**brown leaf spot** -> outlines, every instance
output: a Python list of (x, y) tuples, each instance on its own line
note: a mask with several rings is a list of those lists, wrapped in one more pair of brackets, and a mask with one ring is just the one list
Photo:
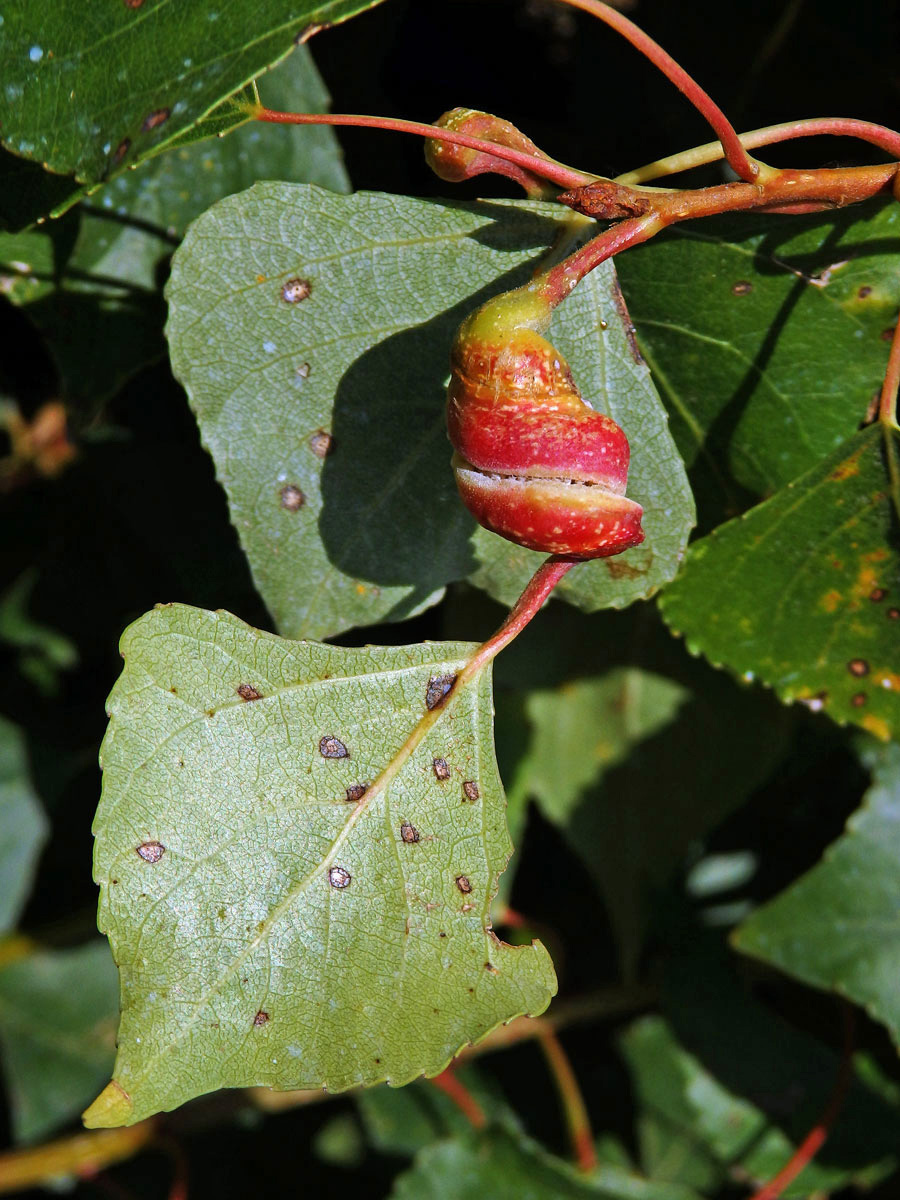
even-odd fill
[(137, 9), (141, 7), (145, 0), (124, 0), (124, 4), (126, 8), (133, 9)]
[(896, 620), (900, 619), (900, 608), (892, 607), (886, 610), (886, 615), (889, 620)]
[(263, 698), (261, 693), (253, 686), (247, 683), (243, 683), (235, 690), (242, 700), (246, 702), (255, 701)]
[(435, 775), (438, 780), (446, 780), (450, 778), (451, 772), (446, 759), (442, 757), (433, 758), (433, 770)]
[(860, 692), (853, 695), (850, 702), (853, 707), (858, 708), (864, 706), (867, 701), (867, 694), (863, 692)]
[(150, 841), (137, 846), (136, 851), (141, 858), (146, 862), (153, 864), (158, 863), (165, 852), (165, 847), (160, 843), (156, 841)]
[(894, 327), (890, 327), (885, 329), (884, 329), (880, 335), (880, 338), (882, 341), (889, 342), (893, 339), (894, 333)]
[(862, 677), (868, 674), (870, 669), (869, 663), (865, 660), (861, 658), (851, 659), (847, 664), (847, 669), (854, 677)]
[(131, 139), (126, 137), (119, 143), (114, 152), (111, 161), (111, 166), (116, 166), (120, 164), (127, 154), (131, 146)]
[(332, 887), (338, 889), (343, 889), (349, 886), (352, 878), (350, 874), (344, 867), (338, 866), (334, 866), (329, 869), (328, 875), (329, 881)]
[(286, 281), (283, 285), (281, 291), (281, 297), (287, 303), (293, 304), (306, 300), (311, 294), (312, 288), (309, 281), (299, 277), (295, 277)]
[(753, 291), (753, 286), (752, 282), (745, 280), (738, 280), (732, 285), (731, 290), (734, 295), (739, 296), (743, 296), (749, 294)]
[(857, 296), (860, 299), (866, 299), (872, 292), (873, 288), (868, 285), (863, 285), (858, 289)]
[(319, 430), (312, 435), (309, 440), (310, 449), (318, 458), (323, 459), (327, 457), (333, 450), (334, 444), (333, 436), (328, 432), (323, 430)]
[(303, 362), (297, 366), (295, 370), (296, 376), (301, 379), (305, 379), (309, 378), (311, 371), (311, 365), (307, 362)]
[(488, 961), (484, 962), (484, 969), (490, 973), (495, 975), (499, 975), (499, 971), (493, 964)]
[(472, 892), (472, 885), (468, 877), (464, 875), (456, 877), (455, 883), (460, 892), (464, 894), (468, 894)]
[(171, 114), (171, 109), (167, 107), (150, 112), (145, 118), (141, 127), (142, 132), (146, 132), (154, 129), (165, 123), (169, 118)]
[(453, 689), (457, 678), (457, 674), (449, 674), (430, 677), (426, 690), (425, 700), (427, 709), (431, 711), (440, 706)]
[(411, 844), (419, 842), (420, 838), (419, 832), (414, 825), (407, 821), (401, 822), (400, 832), (403, 842)]
[(839, 608), (843, 601), (843, 597), (841, 592), (835, 589), (831, 589), (824, 594), (819, 602), (820, 606), (828, 613), (833, 613)]
[(606, 569), (611, 579), (616, 580), (632, 580), (646, 574), (646, 569), (638, 568), (620, 560), (611, 558), (604, 560)]
[(349, 753), (345, 744), (338, 738), (332, 735), (325, 735), (320, 740), (318, 744), (319, 753), (325, 758), (334, 759), (345, 758), (349, 757)]
[(253, 1022), (254, 1027), (260, 1027), (266, 1025), (270, 1018), (268, 1013), (263, 1010), (259, 1010), (255, 1015)]
[(369, 785), (365, 783), (357, 783), (346, 788), (346, 802), (358, 803), (366, 793)]
[(295, 512), (302, 508), (305, 503), (305, 496), (300, 488), (292, 484), (287, 484), (281, 489), (279, 494), (281, 507), (291, 512)]
[(879, 587), (875, 587), (869, 595), (869, 600), (874, 603), (879, 603), (884, 599), (887, 593), (886, 589)]
[(462, 785), (464, 799), (471, 802), (477, 801), (480, 797), (480, 791), (477, 782), (473, 781), (465, 781)]

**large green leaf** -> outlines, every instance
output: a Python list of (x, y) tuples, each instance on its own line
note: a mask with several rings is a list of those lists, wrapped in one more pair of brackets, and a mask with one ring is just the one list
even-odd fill
[(116, 1013), (116, 973), (107, 945), (99, 939), (75, 950), (38, 951), (0, 967), (0, 1039), (16, 1138), (29, 1140), (43, 1137), (61, 1123), (72, 1119), (106, 1078), (113, 1060)]
[(867, 751), (865, 756), (873, 772), (873, 782), (862, 808), (848, 822), (846, 834), (829, 848), (822, 862), (775, 899), (753, 913), (734, 935), (734, 944), (744, 952), (757, 956), (815, 987), (833, 988), (861, 1005), (888, 1027), (894, 1040), (900, 1043), (900, 999), (897, 982), (900, 965), (900, 933), (893, 918), (900, 880), (900, 748), (896, 743)]
[(103, 746), (104, 790), (96, 821), (95, 875), (102, 888), (99, 923), (110, 937), (122, 980), (122, 1018), (114, 1079), (85, 1117), (90, 1125), (127, 1124), (217, 1087), (262, 1084), (280, 1089), (322, 1087), (337, 1090), (386, 1080), (397, 1085), (441, 1071), (460, 1048), (518, 1014), (542, 1012), (556, 988), (552, 966), (543, 946), (510, 948), (490, 932), (490, 904), (511, 849), (491, 741), (490, 671), (454, 691), (451, 684), (475, 647), (461, 643), (354, 649), (290, 642), (254, 630), (227, 614), (166, 605), (140, 619), (123, 635), (124, 672), (110, 699), (111, 725)]
[(469, 1200), (480, 1195), (495, 1200), (653, 1200), (700, 1200), (695, 1191), (680, 1184), (650, 1181), (626, 1169), (611, 1165), (601, 1165), (589, 1176), (579, 1174), (568, 1164), (550, 1155), (535, 1142), (518, 1131), (501, 1125), (492, 1127), (480, 1134), (471, 1134), (436, 1143), (420, 1152), (411, 1168), (396, 1179), (391, 1196), (397, 1200)]
[[(437, 599), (443, 584), (472, 574), (508, 598), (523, 585), (540, 556), (515, 551), (495, 535), (480, 534), (456, 497), (444, 424), (444, 392), (450, 343), (460, 320), (487, 296), (520, 282), (559, 229), (556, 206), (503, 202), (452, 205), (381, 195), (336, 196), (288, 184), (261, 184), (214, 207), (194, 224), (173, 263), (168, 333), (174, 369), (184, 383), (231, 504), (231, 512), (258, 586), (283, 633), (322, 636), (354, 625), (407, 616)], [(634, 470), (651, 491), (634, 495), (648, 504), (648, 542), (611, 566), (600, 562), (578, 567), (573, 592), (593, 606), (626, 601), (648, 593), (674, 574), (693, 518), (682, 465), (669, 441), (664, 416), (616, 318), (611, 269), (596, 272), (560, 309), (553, 330), (573, 345), (572, 360), (587, 397), (613, 410), (625, 428), (649, 429), (652, 436), (634, 446)]]
[[(345, 191), (349, 187), (332, 130), (317, 128), (299, 131), (255, 123), (235, 131), (226, 141), (214, 138), (173, 148), (113, 180), (96, 199), (62, 221), (19, 234), (0, 234), (0, 287), (13, 302), (21, 306), (43, 334), (57, 363), (67, 399), (97, 404), (143, 365), (165, 353), (161, 330), (165, 314), (157, 290), (173, 250), (190, 221), (211, 204), (262, 175), (285, 176)], [(284, 63), (263, 78), (261, 90), (265, 102), (276, 108), (320, 112), (329, 99), (307, 47), (298, 47)]]
[[(668, 1023), (659, 1016), (648, 1016), (632, 1024), (619, 1041), (630, 1070), (639, 1110), (637, 1129), (643, 1167), (653, 1179), (696, 1186), (708, 1194), (716, 1194), (734, 1176), (761, 1182), (772, 1178), (791, 1158), (796, 1145), (763, 1108), (730, 1089), (680, 1043)], [(890, 1128), (877, 1100), (861, 1088), (854, 1088), (851, 1106), (857, 1123), (855, 1148), (822, 1155), (780, 1194), (797, 1200), (854, 1182), (871, 1184), (893, 1167), (884, 1131)], [(812, 1123), (825, 1103), (833, 1078), (816, 1072), (816, 1084), (824, 1087), (823, 1095), (813, 1098), (814, 1107), (806, 1118)], [(786, 1026), (775, 1044), (775, 1053), (794, 1054)], [(796, 1111), (799, 1097), (810, 1090), (811, 1076), (799, 1077), (793, 1107)], [(868, 1145), (858, 1121), (862, 1115), (874, 1120), (872, 1138)], [(732, 1052), (741, 1055), (741, 1047), (732, 1042)], [(776, 1081), (770, 1077), (770, 1087), (774, 1091)]]
[(0, 716), (0, 935), (14, 927), (29, 894), (37, 859), (48, 832), (46, 819), (30, 781), (25, 744), (21, 729)]
[(726, 524), (692, 546), (682, 575), (661, 597), (662, 614), (674, 630), (685, 635), (691, 649), (749, 679), (755, 677), (774, 687), (784, 701), (800, 700), (844, 723), (853, 721), (883, 740), (896, 735), (900, 724), (900, 673), (896, 670), (900, 588), (900, 558), (895, 534), (900, 506), (900, 435), (877, 423), (861, 431), (813, 469), (743, 517)]
[(316, 26), (337, 23), (374, 5), (379, 0), (260, 0), (251, 6), (208, 0), (175, 10), (168, 0), (130, 0), (100, 9), (89, 0), (65, 5), (13, 0), (5, 6), (0, 66), (4, 84), (0, 99), (3, 144), (18, 154), (40, 161), (57, 174), (72, 174), (82, 182), (97, 183), (139, 161), (188, 132), (223, 101), (290, 52), (297, 38)]
[(889, 350), (883, 335), (894, 324), (900, 297), (896, 260), (900, 244), (900, 208), (894, 204), (809, 218), (745, 215), (677, 226), (666, 235), (619, 257), (619, 271), (644, 351), (671, 416), (673, 434), (700, 494), (731, 515), (743, 504), (741, 488), (766, 495), (806, 471), (853, 433), (879, 386)]

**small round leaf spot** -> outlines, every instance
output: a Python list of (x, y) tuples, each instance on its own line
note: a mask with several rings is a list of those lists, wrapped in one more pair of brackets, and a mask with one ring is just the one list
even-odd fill
[(332, 735), (325, 735), (320, 740), (318, 744), (319, 753), (325, 758), (334, 759), (345, 758), (349, 757), (349, 753), (345, 744), (338, 738)]
[(315, 455), (320, 459), (324, 459), (332, 452), (334, 444), (332, 435), (328, 432), (323, 430), (318, 430), (310, 437), (309, 442), (310, 448)]
[(451, 774), (449, 766), (445, 758), (440, 757), (433, 759), (433, 770), (435, 775), (438, 780), (445, 780), (449, 779)]
[(416, 827), (407, 821), (403, 821), (400, 827), (400, 832), (403, 842), (411, 844), (420, 842), (420, 834)]
[(142, 132), (147, 132), (165, 123), (168, 119), (171, 112), (170, 108), (166, 107), (153, 111), (146, 116), (142, 124)]
[(866, 299), (872, 292), (873, 288), (868, 285), (863, 285), (858, 289), (857, 296), (860, 299)]
[(734, 295), (741, 296), (749, 294), (753, 289), (753, 285), (750, 281), (744, 280), (737, 280), (732, 286), (731, 290)]
[(352, 877), (346, 869), (340, 866), (334, 866), (329, 869), (328, 875), (330, 884), (334, 888), (339, 889), (343, 889), (349, 886)]
[(853, 695), (850, 702), (853, 707), (858, 708), (863, 707), (867, 701), (867, 696), (865, 692), (860, 692)]
[(165, 852), (165, 847), (160, 843), (156, 841), (149, 841), (136, 847), (137, 854), (146, 862), (153, 864), (158, 863)]
[(309, 281), (298, 277), (289, 279), (285, 282), (281, 290), (282, 299), (286, 302), (291, 304), (300, 302), (308, 298), (311, 293), (311, 285)]
[(290, 512), (295, 512), (302, 508), (305, 503), (305, 496), (301, 489), (291, 483), (281, 488), (279, 494), (281, 507)]
[(464, 875), (456, 876), (456, 885), (459, 891), (463, 894), (470, 894), (472, 891), (472, 885), (468, 877)]
[(253, 686), (246, 683), (241, 683), (236, 690), (239, 697), (246, 702), (255, 701), (262, 698), (262, 694)]
[(870, 594), (869, 597), (870, 601), (874, 603), (879, 603), (884, 599), (887, 593), (886, 589), (877, 586)]
[(480, 797), (480, 791), (478, 785), (475, 781), (465, 781), (462, 786), (464, 795), (464, 799), (470, 802), (476, 802)]
[(131, 146), (131, 139), (125, 137), (119, 144), (113, 154), (111, 164), (115, 166), (122, 162)]
[(365, 783), (357, 783), (346, 788), (346, 802), (358, 803), (366, 793), (369, 785)]
[(870, 669), (869, 664), (865, 659), (858, 658), (850, 660), (847, 664), (848, 671), (855, 677), (862, 677), (868, 674)]
[(888, 619), (892, 620), (896, 620), (900, 619), (900, 609), (894, 607), (890, 607), (886, 612)]
[(426, 707), (430, 711), (438, 707), (452, 690), (457, 678), (456, 674), (446, 674), (448, 675), (434, 676), (430, 677), (426, 690)]
[(261, 1027), (268, 1023), (270, 1018), (268, 1013), (263, 1010), (259, 1010), (255, 1015), (253, 1021), (254, 1027)]

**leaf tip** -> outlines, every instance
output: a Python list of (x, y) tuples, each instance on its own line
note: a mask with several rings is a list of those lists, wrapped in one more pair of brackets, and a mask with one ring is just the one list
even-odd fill
[(81, 1117), (86, 1128), (109, 1128), (129, 1124), (134, 1110), (133, 1101), (126, 1091), (113, 1079), (85, 1111)]

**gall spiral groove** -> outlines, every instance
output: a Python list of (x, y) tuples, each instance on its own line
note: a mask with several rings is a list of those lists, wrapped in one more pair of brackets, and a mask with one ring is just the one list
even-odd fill
[(502, 537), (532, 550), (587, 559), (615, 555), (644, 541), (641, 506), (624, 495), (631, 449), (624, 433), (613, 419), (593, 409), (582, 397), (561, 354), (542, 335), (549, 325), (551, 309), (536, 283), (492, 299), (464, 321), (453, 344), (447, 413), (449, 437), (455, 452), (452, 462), (461, 498), (478, 522)]

